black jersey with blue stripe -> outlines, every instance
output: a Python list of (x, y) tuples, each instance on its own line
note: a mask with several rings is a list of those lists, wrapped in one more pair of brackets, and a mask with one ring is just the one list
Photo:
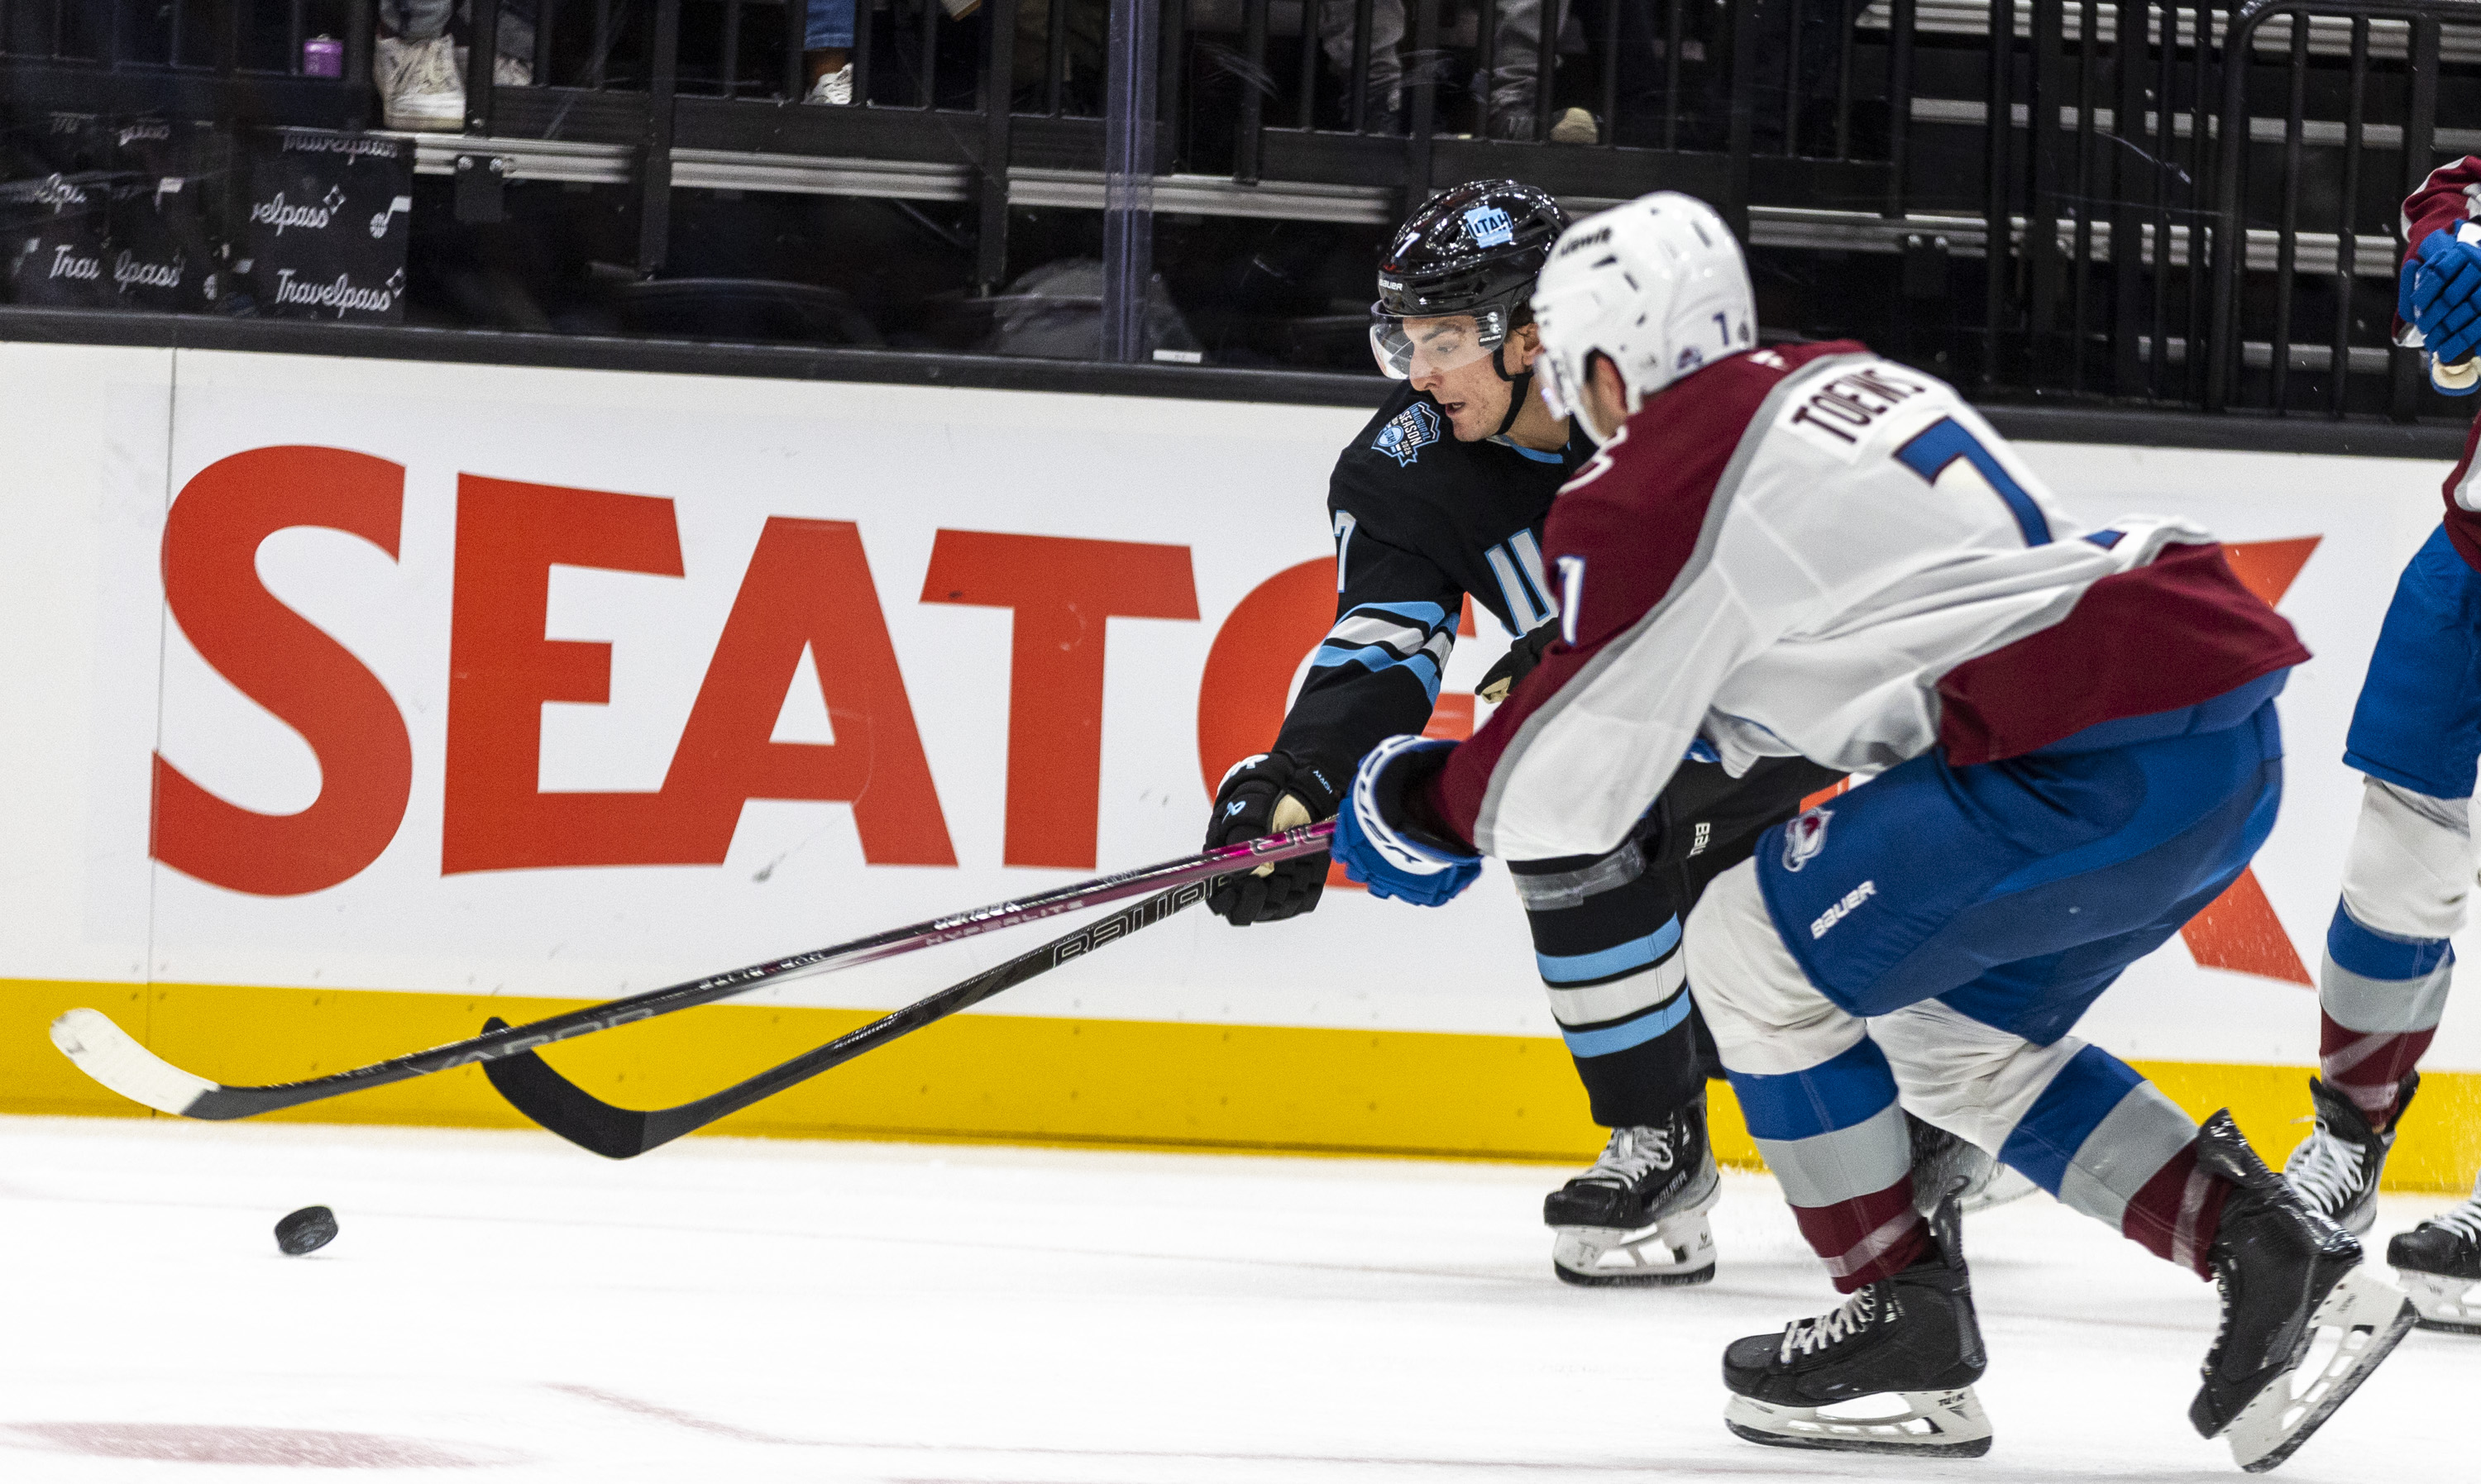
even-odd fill
[(1555, 494), (1594, 452), (1590, 441), (1574, 430), (1564, 449), (1546, 453), (1501, 440), (1460, 443), (1431, 398), (1406, 384), (1400, 386), (1340, 456), (1330, 479), (1328, 510), (1337, 552), (1337, 618), (1319, 650), (1274, 746), (1318, 768), (1341, 793), (1364, 754), (1389, 735), (1421, 732), (1429, 720), (1466, 596), (1519, 637), (1558, 614), (1554, 580), (1545, 569), (1540, 537)]

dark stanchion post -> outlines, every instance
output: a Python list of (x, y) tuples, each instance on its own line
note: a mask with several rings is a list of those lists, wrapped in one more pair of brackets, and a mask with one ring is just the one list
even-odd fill
[(2309, 28), (2307, 15), (2294, 13), (2289, 18), (2289, 91), (2286, 103), (2285, 160), (2277, 248), (2275, 325), (2270, 346), (2270, 404), (2278, 416), (2287, 413), (2292, 312), (2296, 286), (2298, 203), (2300, 195), (2304, 117), (2306, 101)]
[[(1682, 60), (1684, 10), (1692, 0), (1666, 0), (1664, 63), (1663, 150), (1677, 150), (1684, 109), (1682, 101)], [(1605, 117), (1614, 143), (1616, 134), (1621, 22), (1618, 5), (1606, 5), (1604, 71)]]
[(2032, 0), (2032, 31), (2028, 59), (2027, 117), (2028, 185), (2023, 250), (2029, 279), (2030, 311), (2026, 337), (2030, 357), (2026, 367), (2028, 384), (2038, 382), (2046, 369), (2054, 369), (2064, 263), (2056, 226), (2065, 202), (2059, 182), (2061, 79), (2064, 47), (2062, 0)]
[(1234, 179), (1240, 184), (1254, 184), (1260, 179), (1267, 80), (1266, 59), (1268, 0), (1244, 0), (1243, 57), (1247, 66), (1240, 81), (1241, 91)]
[(1319, 51), (1316, 30), (1318, 6), (1315, 0), (1302, 0), (1301, 41), (1297, 67), (1295, 127), (1304, 132), (1315, 130), (1319, 72)]
[(2208, 135), (2218, 93), (2216, 60), (2210, 45), (2210, 27), (2217, 0), (2195, 0), (2187, 195), (2188, 233), (2186, 268), (2187, 354), (2184, 364), (2185, 399), (2203, 405), (2207, 368), (2205, 350), (2209, 329), (2211, 309), (2206, 286), (2209, 275), (2208, 191), (2211, 178), (2207, 164), (2213, 156)]
[[(2102, 176), (2109, 182), (2112, 323), (2110, 332), (2111, 386), (2118, 397), (2136, 397), (2143, 388), (2138, 328), (2142, 256), (2142, 227), (2138, 219), (2137, 186), (2147, 172), (2163, 169), (2146, 157), (2146, 86), (2149, 65), (2148, 30), (2150, 15), (2148, 0), (2118, 0), (2112, 63), (2117, 85), (2112, 132), (2116, 145)], [(2163, 47), (2166, 55), (2176, 50), (2172, 13), (2165, 11)], [(2156, 105), (2166, 115), (2171, 106), (2167, 91)]]
[[(865, 107), (871, 103), (875, 8), (867, 0), (856, 0), (854, 41), (849, 60), (853, 69), (852, 106)], [(793, 0), (786, 0), (788, 36), (785, 98), (796, 102), (807, 93), (807, 80), (804, 54), (806, 39), (806, 8)]]
[(499, 0), (472, 0), (467, 64), (465, 134), (484, 137), (492, 133)]
[(2096, 207), (2101, 189), (2096, 180), (2096, 152), (2102, 85), (2100, 80), (2099, 0), (2080, 0), (2078, 63), (2076, 96), (2075, 175), (2070, 196), (2076, 225), (2069, 268), (2072, 277), (2069, 368), (2074, 390), (2085, 391), (2087, 383), (2087, 351), (2090, 344), (2093, 295), (2096, 287)]
[(1908, 214), (1910, 121), (1917, 0), (1893, 0), (1891, 7), (1888, 85), (1890, 168), (1888, 196), (1882, 208), (1882, 216), (1899, 220)]
[(2335, 285), (2336, 302), (2330, 354), (2329, 415), (2338, 419), (2346, 414), (2350, 374), (2350, 332), (2356, 282), (2358, 206), (2363, 142), (2363, 113), (2366, 99), (2369, 21), (2358, 16), (2352, 22), (2349, 96), (2345, 117), (2345, 147), (2338, 211)]
[[(1364, 133), (1368, 126), (1371, 60), (1371, 34), (1373, 23), (1373, 0), (1355, 0), (1354, 41), (1350, 75), (1346, 84), (1351, 91), (1348, 115), (1350, 131), (1356, 134)], [(1332, 0), (1319, 0), (1319, 5)]]
[(548, 87), (552, 80), (552, 64), (556, 15), (559, 0), (538, 0), (535, 16), (535, 40), (532, 67), (535, 86)]
[(358, 89), (367, 89), (371, 86), (376, 37), (376, 5), (353, 4), (349, 7), (345, 67), (345, 81)]
[[(1047, 50), (1042, 96), (1042, 112), (1048, 117), (1058, 117), (1064, 109), (1064, 84), (1067, 67), (1067, 14), (1069, 0), (1042, 0), (1047, 6), (1045, 16)], [(1117, 8), (1114, 4), (1112, 16), (1116, 19)]]
[(1141, 362), (1150, 357), (1147, 324), (1152, 270), (1152, 226), (1156, 127), (1158, 46), (1156, 28), (1159, 0), (1111, 0), (1109, 23), (1108, 97), (1106, 120), (1103, 320), (1102, 358), (1119, 362)]
[[(2433, 16), (2422, 16), (2413, 22), (2411, 65), (2412, 85), (2411, 107), (2404, 125), (2403, 195), (2409, 197), (2426, 178), (2433, 165), (2440, 55), (2440, 22)], [(2399, 347), (2393, 351), (2391, 415), (2401, 423), (2416, 419), (2422, 383), (2426, 380), (2421, 351)], [(2397, 237), (2395, 260), (2399, 263), (2409, 245), (2400, 240), (2400, 214), (2395, 215)]]
[[(1476, 74), (1479, 84), (1476, 121), (1473, 127), (1476, 137), (1486, 139), (1494, 137), (1493, 125), (1494, 102), (1502, 59), (1499, 33), (1502, 16), (1502, 0), (1480, 0), (1476, 33), (1477, 53)], [(1545, 0), (1532, 0), (1539, 7)], [(1528, 0), (1515, 0), (1520, 6)]]
[(1438, 41), (1438, 0), (1416, 0), (1414, 47), (1405, 79), (1408, 90), (1407, 211), (1429, 195), (1438, 73), (1444, 64)]
[(1157, 89), (1157, 117), (1158, 121), (1157, 165), (1160, 169), (1175, 172), (1183, 169), (1188, 155), (1188, 139), (1183, 111), (1183, 65), (1187, 51), (1186, 19), (1187, 0), (1158, 0), (1161, 10), (1158, 28), (1161, 35)]
[(1755, 84), (1759, 0), (1733, 0), (1731, 28), (1730, 92), (1727, 143), (1727, 184), (1723, 214), (1728, 224), (1745, 247), (1749, 240), (1750, 159), (1754, 144)]
[(2014, 147), (2012, 113), (2015, 0), (1991, 0), (1985, 135), (1987, 151), (1984, 211), (1986, 277), (1983, 388), (1995, 387), (2001, 377), (2003, 336), (2010, 315), (2012, 167)]
[(989, 21), (981, 96), (985, 128), (977, 184), (979, 214), (976, 273), (977, 292), (987, 297), (1006, 282), (1008, 187), (1014, 42), (1019, 0), (989, 0), (983, 11)]
[(1537, 38), (1535, 114), (1535, 140), (1548, 143), (1552, 127), (1554, 74), (1557, 56), (1557, 42), (1564, 19), (1564, 0), (1535, 0), (1540, 9)]
[[(2248, 63), (2258, 26), (2284, 0), (2252, 0), (2233, 13), (2222, 45), (2222, 89), (2213, 209), (2205, 222), (2211, 232), (2210, 343), (2201, 351), (2207, 356), (2204, 406), (2208, 413), (2226, 410), (2242, 359), (2237, 299), (2246, 271), (2245, 188), (2249, 121), (2247, 99)], [(2201, 352), (2193, 341), (2189, 349), (2192, 362)]]
[(681, 9), (682, 0), (655, 0), (650, 76), (640, 171), (639, 271), (649, 278), (664, 266), (668, 252), (669, 201), (672, 174), (670, 153), (674, 131)]

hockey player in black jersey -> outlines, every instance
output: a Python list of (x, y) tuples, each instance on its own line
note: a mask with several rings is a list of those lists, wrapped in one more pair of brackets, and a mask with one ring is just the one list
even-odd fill
[[(1485, 679), (1480, 694), (1497, 701), (1555, 636), (1559, 598), (1538, 542), (1554, 498), (1594, 447), (1534, 394), (1529, 296), (1537, 271), (1568, 219), (1547, 193), (1508, 180), (1470, 182), (1432, 196), (1401, 227), (1380, 267), (1371, 338), (1383, 370), (1403, 383), (1340, 456), (1330, 481), (1329, 509), (1338, 560), (1338, 614), (1270, 750), (1238, 764), (1221, 783), (1207, 836), (1210, 847), (1332, 816), (1362, 757), (1385, 737), (1424, 729), (1468, 595), (1520, 638)], [(1711, 760), (1687, 764), (1631, 840), (1606, 856), (1511, 863), (1554, 1011), (1609, 1143), (1597, 1164), (1545, 1201), (1557, 1276), (1583, 1285), (1687, 1284), (1711, 1279), (1715, 1262), (1705, 1215), (1720, 1189), (1705, 1126), (1704, 1080), (1720, 1070), (1684, 986), (1679, 928), (1708, 879), (1749, 855), (1757, 836), (1839, 776), (1801, 759), (1778, 759), (1732, 779)], [(1326, 880), (1328, 856), (1272, 866), (1224, 884), (1209, 905), (1236, 925), (1277, 921), (1314, 909)]]

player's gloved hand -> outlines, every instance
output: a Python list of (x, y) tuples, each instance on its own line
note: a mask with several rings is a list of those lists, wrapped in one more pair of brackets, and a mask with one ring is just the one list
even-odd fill
[[(1206, 838), (1206, 847), (1211, 849), (1332, 818), (1340, 798), (1322, 770), (1279, 751), (1248, 757), (1228, 771), (1219, 787)], [(1206, 899), (1210, 909), (1236, 925), (1277, 921), (1313, 910), (1324, 889), (1330, 857), (1323, 853), (1257, 867), (1253, 872), (1219, 878)]]
[(1409, 820), (1411, 793), (1444, 766), (1454, 742), (1401, 734), (1384, 741), (1365, 758), (1353, 781), (1347, 804), (1338, 817), (1332, 851), (1351, 879), (1366, 884), (1371, 894), (1432, 907), (1446, 903), (1479, 875), (1480, 858), (1460, 843), (1442, 838)]
[(2476, 349), (2481, 349), (2481, 228), (2460, 221), (2454, 231), (2435, 230), (2418, 246), (2417, 258), (2399, 278), (2398, 315), (2420, 330), (2425, 348), (2438, 366), (2455, 367), (2472, 359)]
[(1542, 655), (1561, 635), (1561, 621), (1554, 617), (1516, 640), (1502, 657), (1486, 672), (1475, 692), (1480, 699), (1495, 705), (1502, 703), (1516, 685), (1539, 664)]

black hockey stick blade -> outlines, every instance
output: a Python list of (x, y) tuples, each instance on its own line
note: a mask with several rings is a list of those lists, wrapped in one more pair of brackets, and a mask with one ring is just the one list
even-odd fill
[(173, 1066), (133, 1039), (107, 1016), (91, 1008), (70, 1009), (52, 1023), (52, 1042), (92, 1080), (134, 1102), (177, 1116), (215, 1120), (242, 1118), (519, 1054), (558, 1041), (732, 998), (775, 980), (854, 967), (934, 946), (1326, 850), (1334, 825), (1325, 821), (884, 932), (849, 942), (581, 1008), (369, 1065), (294, 1082), (254, 1085), (222, 1084)]
[[(1192, 883), (1154, 896), (845, 1034), (833, 1041), (711, 1095), (673, 1107), (646, 1110), (625, 1108), (595, 1099), (531, 1051), (486, 1062), (483, 1073), (508, 1103), (541, 1127), (595, 1154), (616, 1159), (635, 1158), (763, 1100), (1131, 934), (1205, 898), (1212, 883)], [(496, 1016), (484, 1025), (486, 1032), (504, 1027)]]

